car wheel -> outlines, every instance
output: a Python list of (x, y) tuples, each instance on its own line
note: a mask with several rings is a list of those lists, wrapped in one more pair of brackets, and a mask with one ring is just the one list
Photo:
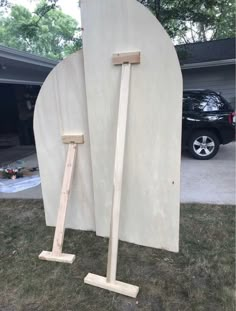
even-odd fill
[(220, 146), (219, 140), (215, 134), (209, 131), (206, 131), (202, 130), (204, 131), (199, 131), (194, 133), (191, 137), (188, 144), (188, 148), (192, 156), (197, 159), (206, 160), (213, 158), (217, 153), (219, 149), (219, 144)]

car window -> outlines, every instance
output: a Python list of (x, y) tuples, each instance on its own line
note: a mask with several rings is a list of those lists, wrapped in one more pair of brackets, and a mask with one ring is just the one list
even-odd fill
[(199, 93), (190, 92), (188, 93), (184, 93), (183, 100), (183, 107), (184, 111), (190, 111), (203, 112), (216, 111), (223, 110), (227, 109), (227, 103), (225, 100), (224, 101), (220, 95), (213, 93), (209, 94)]
[(187, 98), (183, 97), (183, 111), (193, 111), (192, 103), (191, 98), (185, 97)]

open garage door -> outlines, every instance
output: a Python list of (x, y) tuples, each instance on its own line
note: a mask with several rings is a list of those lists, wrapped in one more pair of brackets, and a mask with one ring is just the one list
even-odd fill
[(0, 147), (6, 147), (18, 145), (34, 145), (33, 130), (33, 116), (35, 101), (41, 85), (42, 85), (48, 74), (57, 63), (57, 61), (48, 59), (44, 57), (23, 52), (0, 45)]
[(38, 93), (40, 89), (40, 86), (28, 85), (24, 85), (8, 84), (4, 83), (0, 85), (0, 92), (1, 96), (0, 103), (0, 147), (8, 147), (18, 145), (34, 145), (33, 126), (33, 116), (35, 103)]

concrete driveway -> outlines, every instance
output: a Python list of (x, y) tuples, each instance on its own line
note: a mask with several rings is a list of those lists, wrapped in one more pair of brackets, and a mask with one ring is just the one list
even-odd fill
[(218, 153), (212, 160), (196, 160), (184, 153), (182, 154), (181, 175), (181, 202), (188, 203), (204, 203), (227, 204), (235, 204), (235, 158), (236, 144), (234, 142), (227, 145), (221, 145)]
[[(235, 204), (235, 172), (235, 153), (236, 143), (231, 143), (221, 147), (218, 154), (213, 159), (204, 161), (192, 159), (187, 153), (183, 153), (182, 157), (181, 172), (181, 203), (202, 203), (225, 204)], [(0, 198), (31, 198), (38, 199), (42, 198), (41, 187), (40, 186), (12, 194), (0, 193)], [(36, 155), (33, 155), (24, 159), (26, 166), (30, 167), (37, 166), (37, 160)]]

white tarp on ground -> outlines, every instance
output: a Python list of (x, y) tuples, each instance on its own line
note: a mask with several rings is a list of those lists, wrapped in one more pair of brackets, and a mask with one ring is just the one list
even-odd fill
[(34, 187), (38, 186), (40, 183), (40, 177), (37, 175), (33, 176), (25, 177), (14, 179), (15, 180), (9, 179), (0, 179), (0, 192), (9, 193), (13, 193), (21, 191)]

